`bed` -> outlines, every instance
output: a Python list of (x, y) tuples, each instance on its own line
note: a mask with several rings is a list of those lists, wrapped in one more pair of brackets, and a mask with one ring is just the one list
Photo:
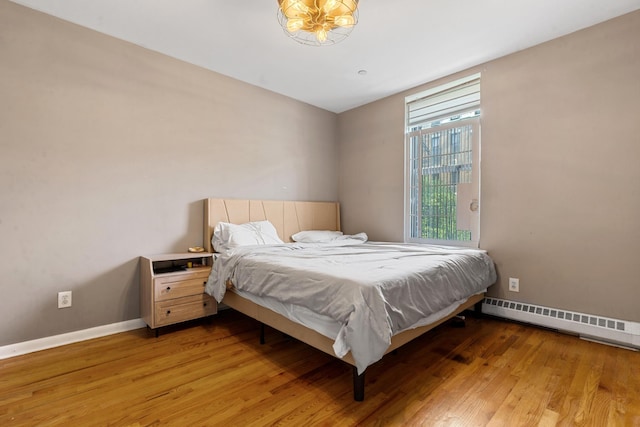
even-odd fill
[[(213, 252), (214, 229), (219, 249), (223, 228), (260, 224), (270, 227), (264, 234), (269, 244), (237, 247), (218, 254), (205, 290), (224, 304), (353, 366), (353, 384), (354, 400), (364, 400), (364, 377), (366, 368), (386, 354), (469, 308), (479, 307), (487, 287), (497, 280), (493, 263), (483, 251), (385, 243), (368, 242), (365, 235), (341, 236), (339, 203), (330, 202), (264, 201), (258, 200), (204, 199), (204, 244), (206, 250)], [(436, 274), (428, 276), (420, 271), (404, 273), (405, 267), (414, 268), (417, 259), (427, 259), (461, 266), (449, 277), (441, 265), (434, 266)], [(315, 236), (328, 231), (336, 232), (329, 243), (300, 243), (301, 237)], [(400, 281), (403, 287), (399, 298), (392, 293)], [(417, 276), (429, 283), (429, 290), (421, 283), (415, 282)], [(291, 241), (295, 234), (299, 242)]]

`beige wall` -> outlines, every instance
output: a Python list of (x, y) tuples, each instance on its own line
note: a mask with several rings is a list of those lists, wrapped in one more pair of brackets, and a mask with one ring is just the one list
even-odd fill
[[(343, 228), (348, 232), (367, 231), (372, 239), (399, 240), (403, 239), (403, 144), (404, 96), (473, 72), (482, 71), (482, 209), (481, 244), (495, 259), (500, 275), (499, 283), (490, 290), (491, 295), (520, 301), (640, 322), (640, 224), (640, 15), (638, 11), (553, 41), (490, 62), (468, 71), (344, 113), (339, 116), (340, 164), (339, 198), (341, 203)], [(521, 293), (508, 292), (508, 277), (519, 277)]]
[[(241, 198), (341, 200), (343, 227), (347, 232), (367, 231), (373, 240), (401, 240), (403, 236), (403, 143), (404, 95), (450, 80), (445, 79), (336, 115), (4, 1), (0, 0), (0, 285), (3, 321), (0, 325), (0, 346), (138, 317), (138, 255), (181, 250), (201, 242), (202, 199), (209, 196)], [(490, 291), (496, 296), (640, 322), (640, 264), (635, 259), (640, 251), (640, 167), (640, 128), (638, 100), (640, 96), (640, 11), (490, 63), (469, 71), (483, 71), (482, 246), (492, 253), (500, 273), (500, 283)], [(74, 290), (74, 307), (57, 310), (56, 293), (62, 290)], [(521, 293), (509, 293), (505, 284), (509, 275), (521, 278)]]
[[(337, 115), (68, 23), (9, 2), (0, 0), (0, 278), (0, 313), (0, 346), (139, 317), (138, 280), (138, 255), (182, 250), (202, 243), (202, 198), (209, 197), (321, 200), (337, 200)], [(73, 290), (73, 308), (57, 310), (57, 291)]]

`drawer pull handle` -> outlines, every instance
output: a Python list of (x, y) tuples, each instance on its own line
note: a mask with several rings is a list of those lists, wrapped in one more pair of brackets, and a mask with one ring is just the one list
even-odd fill
[(171, 289), (171, 287), (169, 286), (165, 289), (168, 291), (172, 290)]
[(203, 286), (206, 286), (206, 283), (208, 282), (204, 281), (203, 284)]
[(166, 314), (169, 315), (171, 312), (171, 310), (167, 310)]
[(206, 301), (204, 304), (203, 302), (203, 306), (206, 307), (207, 305)]

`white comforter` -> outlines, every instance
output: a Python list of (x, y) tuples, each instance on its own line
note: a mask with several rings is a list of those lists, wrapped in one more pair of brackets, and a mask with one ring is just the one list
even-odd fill
[(337, 245), (327, 244), (290, 244), (242, 247), (221, 255), (216, 259), (205, 290), (219, 302), (223, 299), (226, 289), (226, 282), (229, 278), (236, 288), (260, 296), (266, 296), (305, 307), (317, 313), (327, 316), (343, 325), (334, 345), (335, 354), (341, 358), (350, 350), (360, 373), (383, 356), (391, 341), (392, 335), (419, 325), (433, 314), (484, 290), (496, 280), (494, 264), (485, 251), (409, 244), (371, 243), (346, 245), (342, 242)]

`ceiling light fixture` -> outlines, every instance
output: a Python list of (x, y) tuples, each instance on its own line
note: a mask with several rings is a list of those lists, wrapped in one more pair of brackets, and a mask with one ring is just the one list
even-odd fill
[(278, 16), (279, 21), (285, 33), (298, 42), (305, 45), (320, 46), (338, 43), (347, 37), (357, 23), (358, 17), (358, 0), (278, 0), (279, 5)]

